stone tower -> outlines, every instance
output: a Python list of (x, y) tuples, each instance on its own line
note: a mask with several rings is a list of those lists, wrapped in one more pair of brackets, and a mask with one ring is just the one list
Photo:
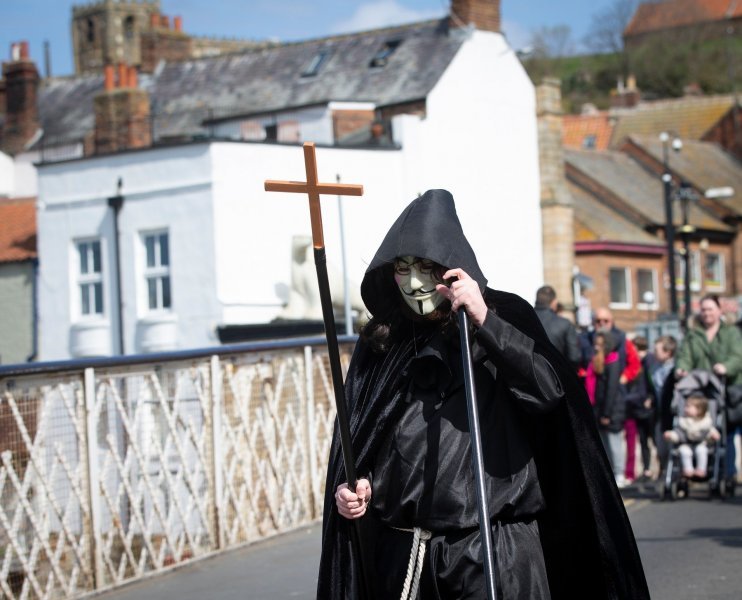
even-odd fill
[(573, 303), (572, 282), (574, 259), (574, 206), (566, 183), (562, 137), (562, 116), (560, 80), (546, 77), (536, 89), (537, 100), (542, 222), (544, 262), (544, 283), (553, 286), (556, 291), (558, 299), (566, 306), (571, 307)]
[(102, 72), (104, 65), (120, 63), (139, 66), (142, 62), (141, 49), (142, 34), (149, 30), (154, 15), (160, 17), (160, 0), (103, 0), (85, 5), (73, 6), (72, 33), (75, 74), (98, 74)]

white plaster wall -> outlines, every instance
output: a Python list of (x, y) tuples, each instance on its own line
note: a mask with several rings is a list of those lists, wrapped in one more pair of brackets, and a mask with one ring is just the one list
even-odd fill
[(534, 89), (524, 70), (501, 34), (474, 31), (428, 97), (426, 119), (421, 121), (411, 117), (396, 118), (394, 125), (404, 150), (405, 187), (409, 194), (439, 186), (448, 189), (454, 194), (460, 219), (491, 287), (512, 291), (529, 300), (541, 284), (543, 277), (536, 110)]
[(40, 161), (40, 154), (37, 152), (27, 152), (15, 156), (14, 194), (17, 197), (32, 197), (37, 195), (38, 191), (37, 174), (37, 170), (34, 163)]
[[(216, 143), (212, 146), (214, 170), (215, 224), (219, 234), (216, 243), (217, 295), (224, 308), (224, 323), (251, 323), (266, 322), (276, 317), (283, 307), (285, 296), (281, 289), (290, 285), (291, 242), (294, 235), (311, 235), (308, 201), (305, 194), (270, 193), (264, 191), (264, 180), (269, 179), (304, 181), (306, 177), (301, 146)], [(366, 268), (388, 228), (401, 210), (412, 198), (405, 195), (402, 188), (402, 161), (400, 151), (348, 150), (320, 147), (316, 149), (319, 181), (335, 183), (338, 173), (342, 182), (364, 184), (364, 197), (344, 197), (343, 204), (349, 277), (358, 287)], [(341, 273), (342, 257), (337, 196), (322, 196), (322, 207), (329, 271)]]
[(115, 194), (117, 178), (122, 177), (124, 202), (119, 221), (123, 288), (125, 349), (127, 353), (140, 352), (138, 324), (146, 312), (140, 300), (143, 281), (137, 260), (137, 247), (140, 230), (166, 229), (170, 232), (171, 277), (173, 309), (178, 318), (177, 347), (199, 347), (216, 343), (214, 328), (219, 312), (215, 294), (214, 261), (214, 233), (212, 213), (210, 156), (207, 143), (120, 154), (45, 166), (40, 169), (40, 180), (38, 222), (40, 274), (39, 301), (40, 325), (40, 360), (64, 359), (70, 357), (70, 328), (78, 321), (75, 240), (86, 237), (102, 237), (104, 280), (104, 319), (111, 333), (110, 354), (116, 353), (118, 346), (112, 210), (107, 206), (107, 198)]
[(0, 151), (0, 197), (9, 197), (14, 195), (15, 183), (15, 168), (13, 158)]

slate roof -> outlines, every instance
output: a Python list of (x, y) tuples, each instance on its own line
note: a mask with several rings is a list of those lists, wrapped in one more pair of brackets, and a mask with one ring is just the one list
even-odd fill
[(610, 141), (613, 129), (613, 125), (607, 112), (601, 112), (597, 114), (579, 115), (564, 115), (562, 125), (563, 133), (562, 140), (565, 147), (577, 149), (583, 148), (587, 136), (595, 136), (594, 149), (599, 150), (606, 150)]
[[(735, 211), (738, 215), (742, 215), (742, 164), (737, 160), (714, 143), (690, 140), (684, 140), (682, 149), (679, 153), (671, 152), (668, 163), (671, 170), (698, 189), (705, 191), (712, 188), (727, 187), (733, 187), (734, 195), (727, 199), (720, 200), (721, 204)], [(657, 160), (661, 162), (663, 158), (662, 144), (656, 136), (630, 136), (630, 141), (642, 147)]]
[[(634, 213), (639, 213), (647, 218), (648, 224), (663, 225), (665, 221), (663, 184), (660, 178), (646, 170), (635, 161), (624, 154), (614, 151), (605, 151), (601, 152), (565, 149), (565, 162), (593, 180), (596, 184), (607, 189), (620, 198), (623, 203)], [(698, 228), (722, 231), (731, 231), (729, 226), (697, 206), (691, 205), (689, 213), (689, 221)], [(677, 209), (674, 213), (675, 224), (679, 226), (683, 221)], [(625, 215), (628, 219), (631, 213), (627, 211)]]
[(625, 37), (656, 31), (717, 21), (732, 18), (742, 17), (742, 3), (738, 0), (671, 0), (658, 3), (646, 3), (640, 4), (624, 32)]
[(735, 104), (732, 95), (717, 95), (702, 97), (690, 97), (644, 102), (629, 110), (618, 113), (618, 119), (611, 138), (611, 148), (619, 145), (625, 137), (633, 134), (658, 136), (662, 131), (669, 131), (685, 140), (690, 139), (700, 140)]
[[(152, 75), (140, 75), (140, 87), (150, 92), (152, 111), (158, 118), (155, 135), (189, 135), (206, 132), (200, 125), (205, 119), (275, 112), (332, 101), (368, 101), (383, 106), (424, 99), (434, 87), (468, 35), (467, 29), (448, 29), (446, 18), (413, 24), (281, 45), (220, 56), (161, 64)], [(40, 109), (42, 124), (49, 141), (79, 140), (93, 128), (93, 96), (103, 89), (102, 76), (56, 79), (40, 89)], [(373, 57), (389, 41), (401, 42), (383, 67), (369, 67)], [(301, 76), (319, 51), (328, 51), (329, 55), (316, 76)]]
[(37, 256), (36, 239), (36, 198), (24, 198), (20, 199), (0, 199), (0, 263), (18, 262), (32, 259)]
[(568, 186), (574, 205), (574, 233), (576, 242), (597, 241), (603, 241), (640, 244), (652, 244), (661, 245), (662, 241), (645, 231), (636, 223), (622, 215), (582, 188), (570, 182)]

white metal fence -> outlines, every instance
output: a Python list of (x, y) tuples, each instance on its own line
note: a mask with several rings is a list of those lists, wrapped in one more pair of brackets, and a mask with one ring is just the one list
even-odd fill
[[(101, 360), (0, 371), (0, 598), (68, 598), (115, 585), (187, 560), (300, 526), (320, 517), (326, 462), (335, 414), (327, 356), (324, 347), (305, 339), (301, 345), (278, 344), (248, 345), (222, 350), (156, 356), (149, 363), (139, 356), (125, 361)], [(342, 349), (342, 366), (347, 367), (352, 341), (347, 339)]]

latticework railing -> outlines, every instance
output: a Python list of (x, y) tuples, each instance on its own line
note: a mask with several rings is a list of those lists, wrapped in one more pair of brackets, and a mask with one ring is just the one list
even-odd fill
[[(326, 462), (335, 414), (327, 357), (323, 347), (308, 343), (299, 345), (280, 344), (233, 348), (220, 352), (159, 355), (152, 360), (92, 361), (0, 370), (0, 598), (67, 598), (116, 585), (187, 560), (295, 528), (320, 517)], [(346, 367), (351, 343), (344, 344), (342, 361)]]

